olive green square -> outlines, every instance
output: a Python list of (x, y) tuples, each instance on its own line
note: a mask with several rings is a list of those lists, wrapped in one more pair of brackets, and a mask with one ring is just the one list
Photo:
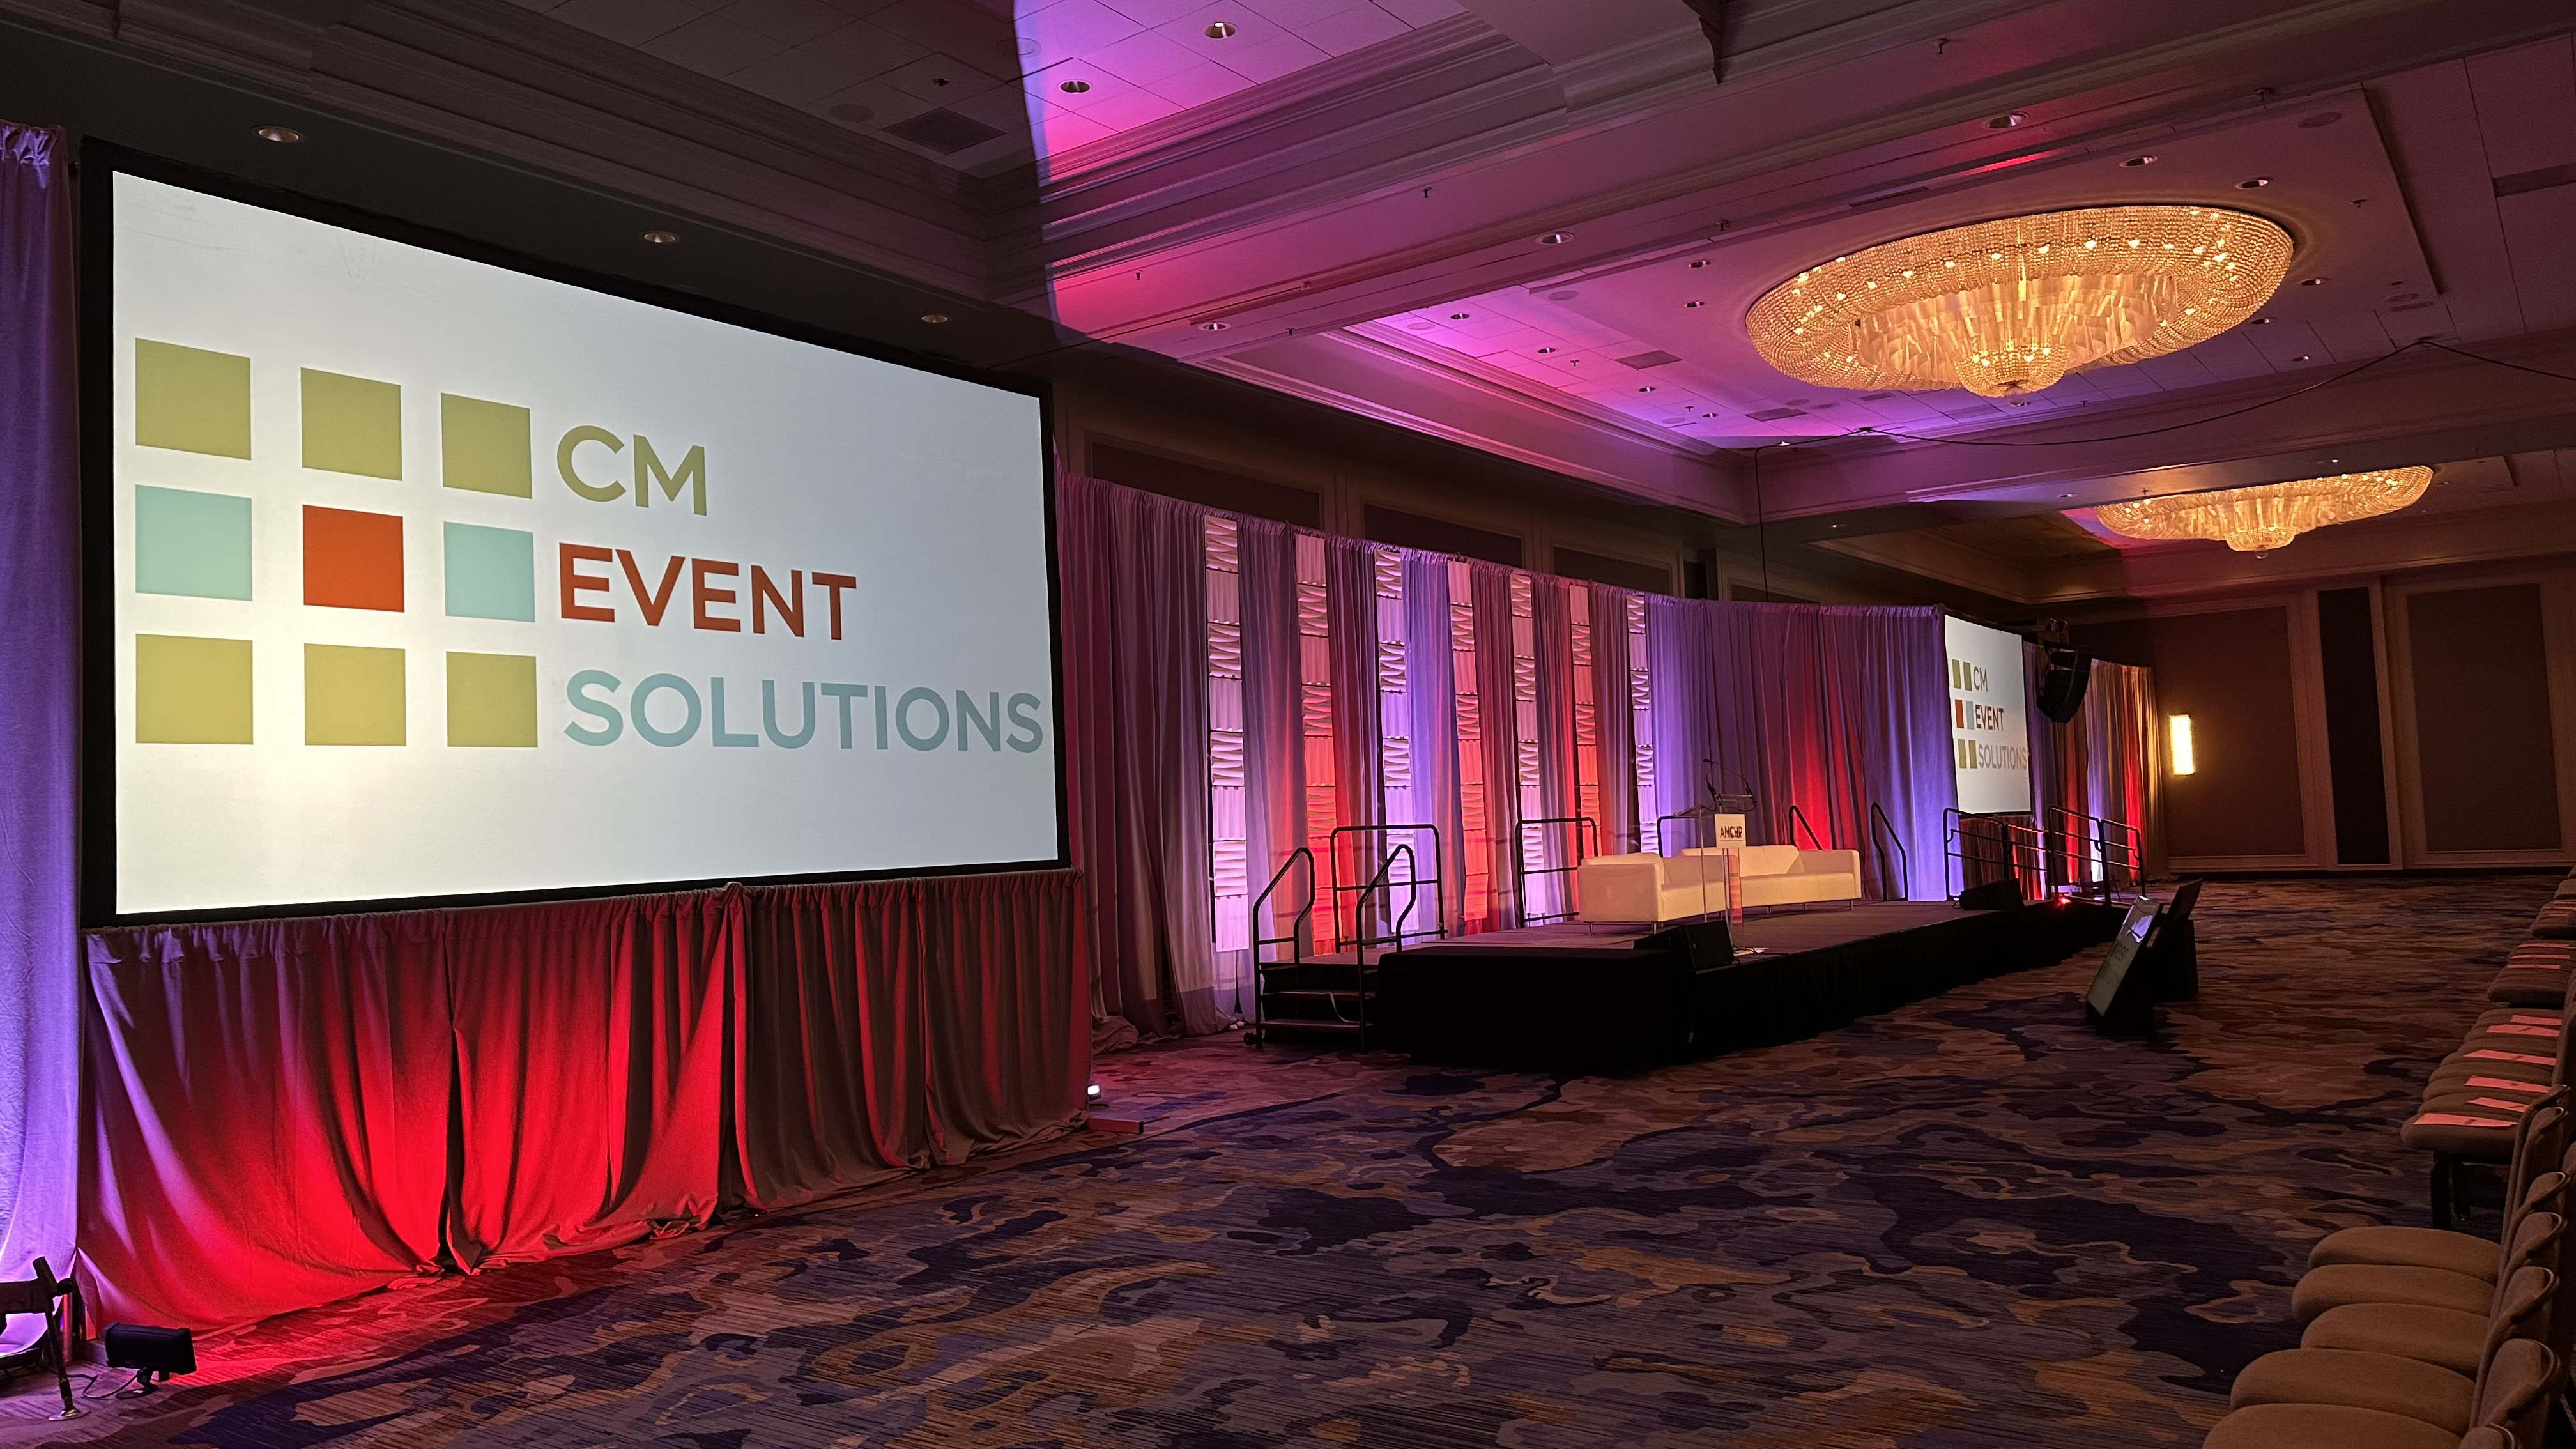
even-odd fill
[(305, 646), (305, 744), (310, 745), (396, 746), (406, 744), (405, 651), (397, 649), (309, 644)]
[(242, 356), (138, 338), (135, 344), (135, 438), (138, 445), (244, 459), (251, 458), (250, 359)]
[(443, 487), (525, 498), (532, 497), (531, 417), (528, 408), (448, 394), (441, 394), (441, 480)]
[(302, 464), (308, 468), (394, 480), (402, 478), (401, 388), (395, 384), (307, 368), (301, 372)]
[(140, 634), (135, 637), (136, 742), (142, 743), (252, 744), (252, 644), (249, 640)]
[(536, 658), (528, 656), (452, 652), (447, 655), (447, 734), (450, 747), (498, 747), (533, 748), (537, 745)]

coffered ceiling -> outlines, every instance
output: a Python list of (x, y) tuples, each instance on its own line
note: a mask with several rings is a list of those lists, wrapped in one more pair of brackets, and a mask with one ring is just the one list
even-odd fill
[[(2539, 0), (1736, 0), (1715, 40), (1687, 0), (322, 0), (0, 0), (0, 114), (67, 123), (222, 169), (994, 367), (1043, 367), (1070, 355), (1147, 354), (1508, 459), (1608, 495), (1908, 557), (2014, 553), (2035, 597), (2066, 571), (2150, 558), (2087, 535), (2084, 509), (2097, 501), (2423, 461), (2445, 465), (2425, 519), (2561, 508), (2575, 419), (2576, 337), (2576, 11)], [(2013, 406), (1961, 393), (1849, 393), (1791, 382), (1751, 352), (1742, 317), (1760, 292), (1812, 262), (1922, 230), (2026, 211), (2140, 200), (2238, 207), (2281, 221), (2298, 243), (2290, 282), (2254, 322), (2176, 356), (2080, 374)], [(316, 139), (293, 155), (245, 140), (248, 116), (304, 121)], [(601, 201), (512, 211), (517, 178), (545, 178)], [(405, 188), (396, 180), (479, 168), (487, 187)], [(645, 256), (635, 233), (665, 224), (692, 240)]]

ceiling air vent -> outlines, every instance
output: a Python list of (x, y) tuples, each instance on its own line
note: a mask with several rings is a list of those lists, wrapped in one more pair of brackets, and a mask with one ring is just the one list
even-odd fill
[(1755, 421), (1767, 422), (1808, 415), (1804, 409), (1789, 407), (1781, 407), (1746, 413), (1746, 418)]
[(1660, 349), (1615, 359), (1622, 364), (1633, 369), (1644, 370), (1671, 364), (1682, 360), (1676, 355)]
[(941, 155), (953, 154), (1005, 135), (1000, 129), (946, 108), (937, 108), (884, 128), (887, 134)]
[(1882, 391), (1862, 395), (1859, 400), (1865, 402), (1872, 402), (1886, 400), (1897, 397), (1898, 393), (1891, 391)]
[(2418, 302), (2391, 306), (2383, 310), (2390, 312), (2408, 312), (2425, 309), (2437, 305), (2432, 299)]
[(2550, 167), (2495, 177), (2492, 182), (2493, 195), (2499, 198), (2576, 184), (2576, 163), (2567, 163)]

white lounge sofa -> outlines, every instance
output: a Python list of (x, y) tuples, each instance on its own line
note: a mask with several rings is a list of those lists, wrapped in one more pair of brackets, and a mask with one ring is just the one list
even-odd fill
[[(1722, 911), (1728, 907), (1725, 852), (1715, 849), (1692, 849), (1671, 858), (1647, 853), (1592, 857), (1578, 867), (1579, 918), (1588, 923), (1659, 923)], [(1851, 850), (1803, 851), (1791, 846), (1759, 846), (1736, 851), (1741, 903), (1748, 908), (1858, 900), (1861, 895), (1859, 854)]]

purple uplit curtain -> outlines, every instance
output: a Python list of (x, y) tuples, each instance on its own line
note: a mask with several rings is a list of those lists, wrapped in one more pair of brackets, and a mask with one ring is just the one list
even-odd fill
[(1513, 569), (1472, 561), (1469, 566), (1480, 755), (1485, 828), (1483, 842), (1487, 884), (1484, 900), (1469, 902), (1470, 915), (1488, 923), (1486, 929), (1518, 928), (1520, 907), (1514, 869), (1520, 818), (1519, 721), (1514, 644), (1516, 623), (1512, 603)]
[[(1304, 749), (1296, 535), (1287, 525), (1266, 520), (1237, 518), (1242, 654), (1242, 696), (1246, 791), (1247, 909), (1306, 838)], [(1313, 949), (1309, 920), (1298, 911), (1306, 896), (1302, 867), (1281, 883), (1247, 934), (1247, 940), (1305, 932), (1304, 948)], [(1248, 997), (1239, 1008), (1230, 992), (1225, 1005), (1241, 1016), (1251, 1013)], [(1282, 959), (1292, 953), (1282, 945), (1269, 953)]]
[(1451, 562), (1448, 556), (1405, 551), (1401, 554), (1407, 723), (1414, 823), (1432, 824), (1439, 833), (1440, 859), (1420, 862), (1425, 873), (1436, 869), (1443, 881), (1440, 920), (1454, 927), (1461, 918), (1465, 879), (1457, 759), (1458, 737), (1450, 588)]
[[(1649, 598), (1648, 647), (1655, 667), (1657, 810), (1670, 813), (1697, 802), (1713, 780), (1721, 791), (1751, 790), (1769, 843), (1809, 844), (1790, 820), (1793, 803), (1824, 846), (1859, 850), (1868, 893), (1935, 899), (1946, 894), (1941, 816), (1954, 801), (1942, 617), (1939, 609), (1747, 604)], [(1871, 842), (1870, 807), (1878, 805), (1904, 847), (1901, 869), (1895, 849), (1883, 874)]]
[(1589, 584), (1592, 656), (1594, 663), (1594, 695), (1602, 774), (1600, 795), (1601, 851), (1615, 853), (1652, 848), (1651, 842), (1638, 845), (1636, 760), (1631, 692), (1631, 637), (1628, 631), (1628, 610), (1634, 595), (1625, 589)]
[(1074, 475), (1059, 482), (1067, 786), (1073, 864), (1084, 872), (1104, 1050), (1125, 1043), (1107, 1018), (1122, 1018), (1146, 1036), (1223, 1031), (1227, 1018), (1215, 999), (1211, 883), (1205, 509)]
[[(1579, 816), (1581, 775), (1576, 740), (1572, 594), (1583, 585), (1550, 576), (1531, 575), (1531, 667), (1535, 685), (1538, 793), (1534, 819), (1563, 819)], [(1577, 827), (1558, 825), (1537, 830), (1532, 868), (1554, 872), (1579, 864), (1577, 852), (1610, 853), (1615, 848), (1583, 831), (1578, 847)], [(1570, 875), (1548, 874), (1531, 881), (1528, 911), (1552, 914), (1571, 910)]]
[(0, 630), (9, 686), (0, 692), (0, 728), (9, 760), (0, 778), (0, 1037), (0, 1276), (18, 1277), (40, 1255), (59, 1273), (70, 1270), (78, 1186), (77, 1124), (79, 991), (75, 896), (79, 534), (72, 273), (70, 148), (60, 131), (0, 123)]
[[(1330, 656), (1334, 823), (1340, 827), (1382, 824), (1380, 698), (1375, 544), (1336, 537), (1327, 540), (1326, 569)], [(1380, 866), (1385, 842), (1373, 835), (1360, 838), (1341, 837), (1335, 848), (1341, 860), (1325, 863), (1327, 876), (1351, 886), (1364, 885)], [(1342, 929), (1382, 935), (1382, 924), (1357, 920), (1357, 897), (1334, 903)]]

